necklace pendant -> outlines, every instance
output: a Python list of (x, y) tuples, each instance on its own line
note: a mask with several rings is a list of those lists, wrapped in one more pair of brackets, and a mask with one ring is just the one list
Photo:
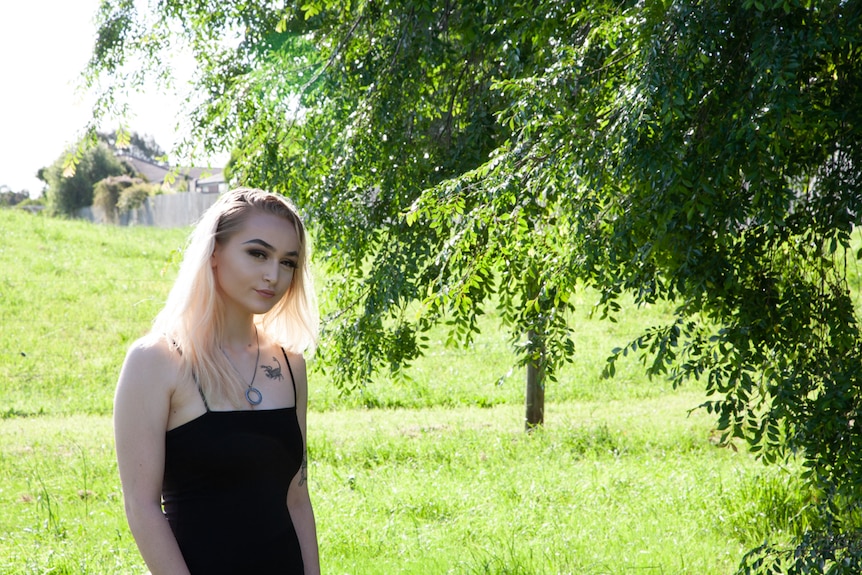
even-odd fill
[(256, 388), (252, 386), (249, 386), (245, 393), (246, 398), (250, 405), (254, 406), (259, 405), (262, 401), (262, 393)]

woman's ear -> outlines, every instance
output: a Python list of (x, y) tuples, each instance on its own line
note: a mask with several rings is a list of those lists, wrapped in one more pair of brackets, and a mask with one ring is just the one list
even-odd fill
[(220, 246), (217, 242), (210, 257), (210, 264), (212, 269), (215, 270), (217, 267), (218, 259), (218, 255), (220, 250)]

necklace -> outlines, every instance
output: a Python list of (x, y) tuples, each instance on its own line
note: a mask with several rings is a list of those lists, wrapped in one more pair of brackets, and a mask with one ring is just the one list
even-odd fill
[[(262, 394), (259, 389), (253, 386), (260, 357), (260, 350), (258, 332), (256, 325), (254, 325), (257, 351), (257, 356), (252, 377), (245, 394), (247, 400), (251, 406), (259, 405), (262, 401)], [(221, 349), (227, 360), (240, 377), (242, 377), (242, 375), (223, 348)]]

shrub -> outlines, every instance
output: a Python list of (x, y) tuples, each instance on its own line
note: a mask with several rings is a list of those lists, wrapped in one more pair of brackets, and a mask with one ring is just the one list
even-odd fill
[(162, 193), (161, 187), (157, 185), (140, 182), (124, 189), (121, 193), (117, 202), (117, 208), (120, 213), (124, 213), (142, 206), (146, 198)]
[(93, 205), (101, 209), (104, 213), (107, 221), (115, 222), (118, 203), (121, 193), (125, 190), (137, 184), (141, 184), (144, 182), (137, 178), (133, 178), (127, 175), (113, 176), (105, 178), (96, 183), (94, 190)]

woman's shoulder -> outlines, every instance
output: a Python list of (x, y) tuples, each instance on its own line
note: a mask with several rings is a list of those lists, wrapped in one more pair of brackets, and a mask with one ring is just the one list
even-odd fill
[(125, 361), (125, 366), (139, 373), (143, 371), (149, 373), (176, 374), (181, 366), (181, 355), (177, 346), (164, 335), (149, 334), (132, 343), (128, 348)]
[(261, 341), (261, 349), (266, 349), (280, 358), (283, 355), (288, 362), (291, 373), (297, 381), (298, 385), (304, 384), (306, 376), (306, 361), (302, 352), (292, 349), (287, 345), (267, 335)]
[(304, 379), (306, 372), (306, 361), (304, 356), (301, 352), (293, 351), (281, 345), (280, 349), (289, 362), (293, 374)]
[(118, 380), (114, 403), (115, 421), (129, 429), (134, 428), (135, 423), (147, 422), (148, 429), (166, 430), (168, 415), (171, 411), (174, 394), (181, 380), (182, 362), (176, 347), (171, 345), (167, 339), (148, 335), (136, 341), (129, 346)]
[(128, 349), (127, 355), (135, 357), (139, 356), (144, 359), (157, 359), (162, 358), (166, 360), (179, 355), (178, 346), (164, 335), (150, 333), (133, 342)]
[(301, 363), (304, 367), (305, 361), (302, 351), (297, 351), (288, 343), (269, 333), (262, 329), (259, 329), (259, 344), (262, 350), (267, 349), (273, 352), (277, 352), (279, 356), (284, 355), (290, 360), (292, 366)]

